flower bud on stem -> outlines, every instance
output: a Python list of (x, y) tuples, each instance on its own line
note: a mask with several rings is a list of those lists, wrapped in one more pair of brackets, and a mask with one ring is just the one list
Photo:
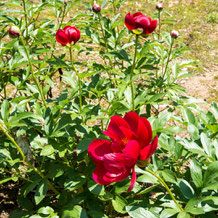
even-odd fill
[(30, 71), (32, 75), (32, 78), (37, 86), (39, 92), (45, 107), (46, 109), (47, 107), (47, 106), (42, 90), (39, 83), (34, 74), (33, 67), (29, 54), (29, 53), (26, 46), (22, 36), (19, 36), (21, 42), (22, 42), (24, 49), (26, 53), (27, 58), (30, 66)]

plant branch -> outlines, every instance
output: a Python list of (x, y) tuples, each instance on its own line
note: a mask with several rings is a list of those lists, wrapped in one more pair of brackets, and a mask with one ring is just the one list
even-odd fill
[(81, 84), (81, 80), (79, 74), (74, 65), (73, 60), (72, 53), (72, 49), (71, 44), (69, 48), (70, 58), (71, 64), (77, 76), (79, 85), (79, 100), (80, 114), (82, 111), (82, 93)]
[(170, 46), (170, 48), (168, 54), (166, 65), (164, 71), (162, 75), (163, 80), (164, 79), (168, 66), (171, 53), (173, 44), (174, 43), (174, 39), (172, 37), (171, 41), (172, 39)]
[(132, 104), (132, 110), (135, 111), (135, 105), (134, 100), (135, 96), (134, 95), (133, 80), (132, 77), (133, 79), (133, 72), (135, 67), (135, 63), (136, 59), (137, 51), (138, 37), (140, 36), (136, 35), (135, 46), (135, 50), (134, 55), (133, 62), (130, 74), (130, 86), (131, 90)]
[(43, 95), (43, 93), (38, 81), (35, 76), (34, 74), (33, 67), (29, 54), (29, 53), (22, 37), (21, 35), (20, 37), (19, 37), (24, 47), (27, 57), (30, 67), (30, 72), (31, 70), (32, 77), (37, 87), (41, 97), (44, 104), (45, 108), (47, 108), (47, 105), (45, 99)]
[(181, 211), (184, 211), (180, 204), (179, 204), (173, 195), (170, 189), (167, 185), (164, 180), (155, 173), (147, 168), (146, 169), (147, 173), (148, 172), (157, 178), (166, 189), (171, 197), (173, 201), (174, 201)]
[[(3, 126), (0, 121), (0, 128), (7, 137), (14, 145), (15, 146), (22, 157), (24, 163), (25, 162), (28, 166), (28, 167), (35, 171), (40, 177), (44, 179), (46, 178), (42, 172), (41, 172), (31, 164), (28, 160), (19, 146), (14, 139)], [(47, 182), (49, 187), (55, 194), (59, 194), (59, 193), (49, 180), (47, 178)]]

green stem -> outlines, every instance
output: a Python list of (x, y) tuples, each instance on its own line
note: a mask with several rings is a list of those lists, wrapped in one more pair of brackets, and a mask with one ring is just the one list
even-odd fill
[(158, 23), (159, 27), (158, 32), (158, 41), (160, 38), (160, 30), (161, 26), (160, 17), (160, 13), (161, 13), (159, 9), (158, 11)]
[(23, 1), (23, 6), (25, 15), (25, 19), (26, 31), (26, 40), (28, 37), (28, 19), (27, 15), (26, 4), (25, 0), (21, 0)]
[(160, 177), (155, 173), (147, 168), (146, 169), (147, 173), (148, 172), (157, 178), (166, 189), (170, 195), (173, 201), (174, 201), (181, 211), (184, 211), (180, 204), (179, 204), (173, 195), (170, 189), (161, 177)]
[(66, 8), (66, 4), (64, 4), (64, 8), (61, 21), (59, 25), (59, 28), (57, 29), (60, 29), (63, 22), (64, 16), (65, 16)]
[(164, 79), (167, 69), (168, 66), (171, 53), (173, 44), (174, 43), (174, 39), (172, 37), (171, 41), (172, 39), (170, 46), (170, 48), (168, 54), (166, 65), (164, 71), (162, 75), (163, 80)]
[(137, 51), (138, 37), (140, 36), (136, 35), (135, 46), (135, 50), (133, 62), (130, 74), (130, 86), (131, 90), (132, 104), (132, 110), (135, 111), (135, 105), (134, 100), (135, 96), (134, 95), (133, 80), (132, 77), (133, 79), (133, 72), (135, 67), (135, 63), (136, 59)]
[(100, 25), (102, 33), (103, 38), (105, 43), (106, 51), (108, 51), (108, 47), (106, 38), (104, 32), (104, 31), (101, 20), (100, 13), (97, 13), (98, 15)]
[[(28, 166), (28, 167), (35, 171), (41, 178), (45, 179), (45, 177), (43, 173), (41, 172), (31, 164), (28, 160), (19, 146), (14, 139), (8, 132), (1, 124), (0, 122), (0, 128), (7, 137), (15, 146), (22, 157), (24, 163), (25, 162)], [(49, 187), (55, 194), (59, 194), (59, 193), (49, 180), (47, 178), (47, 182)]]
[(78, 72), (75, 67), (73, 61), (72, 52), (72, 48), (70, 45), (69, 49), (70, 57), (71, 64), (77, 76), (79, 85), (79, 100), (80, 114), (82, 111), (82, 93), (81, 84), (81, 80)]
[(34, 81), (37, 86), (39, 92), (45, 107), (46, 109), (47, 107), (47, 105), (45, 99), (43, 95), (42, 90), (37, 79), (36, 78), (34, 74), (33, 67), (31, 60), (29, 56), (29, 53), (27, 49), (23, 39), (21, 35), (20, 37), (19, 37), (24, 47), (27, 57), (30, 67), (30, 72), (31, 70), (32, 77)]

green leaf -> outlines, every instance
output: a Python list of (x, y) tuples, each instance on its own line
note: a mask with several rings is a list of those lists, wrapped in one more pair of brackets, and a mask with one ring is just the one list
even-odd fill
[[(10, 153), (7, 149), (0, 149), (0, 157), (3, 156), (4, 160), (5, 160), (9, 159), (10, 161), (12, 159)], [(6, 159), (5, 159), (5, 158), (6, 158)]]
[(88, 188), (90, 192), (96, 195), (103, 195), (105, 194), (105, 190), (103, 185), (100, 185), (95, 182), (91, 180), (91, 181), (88, 182)]
[(54, 213), (54, 211), (51, 207), (47, 206), (45, 207), (40, 208), (37, 212), (41, 214), (48, 215), (53, 215)]
[(203, 187), (202, 186), (203, 184), (202, 173), (200, 164), (194, 159), (192, 159), (190, 163), (190, 170), (192, 179), (197, 188)]
[(7, 99), (5, 99), (2, 104), (1, 107), (1, 115), (4, 122), (7, 122), (8, 116), (10, 111), (9, 108), (9, 103)]
[(125, 214), (126, 213), (125, 206), (127, 205), (127, 201), (121, 196), (115, 196), (113, 200), (112, 199), (112, 204), (115, 210), (119, 213)]
[(214, 101), (211, 105), (211, 110), (213, 113), (216, 119), (218, 119), (218, 108), (216, 103)]
[(35, 203), (38, 205), (45, 197), (48, 189), (47, 182), (46, 178), (45, 180), (44, 178), (38, 187), (37, 187), (34, 198), (35, 199)]
[(218, 161), (211, 163), (208, 167), (204, 175), (204, 186), (208, 185), (208, 184), (213, 182), (216, 181), (217, 183), (218, 179)]
[(11, 180), (16, 181), (18, 180), (18, 177), (7, 177), (1, 180), (0, 181), (0, 185), (5, 183)]
[(195, 193), (194, 190), (189, 183), (185, 180), (180, 180), (179, 185), (181, 191), (185, 198), (190, 199), (194, 197), (195, 197)]
[(173, 135), (171, 134), (174, 134), (179, 133), (185, 130), (183, 129), (185, 128), (183, 128), (179, 126), (169, 126), (165, 128), (160, 132), (164, 133)]
[(193, 139), (196, 140), (200, 138), (199, 133), (199, 132), (198, 128), (194, 125), (190, 123), (189, 122), (187, 129)]
[(107, 3), (108, 1), (109, 0), (104, 0), (101, 6), (101, 9), (103, 9)]
[(64, 208), (64, 210), (62, 214), (61, 218), (68, 218), (73, 217), (77, 218), (75, 217), (82, 218), (88, 218), (88, 217), (85, 210), (80, 206), (78, 205), (73, 205), (70, 207)]
[(161, 218), (167, 218), (172, 216), (176, 214), (177, 212), (178, 214), (178, 209), (176, 209), (172, 208), (174, 209), (169, 208), (171, 209), (168, 208), (166, 209), (165, 209), (161, 212), (160, 217)]
[(212, 151), (213, 153), (212, 144), (211, 142), (205, 133), (201, 133), (200, 138), (202, 145), (206, 153), (211, 157), (212, 157)]
[(136, 194), (141, 195), (142, 195), (152, 191), (154, 189), (160, 185), (153, 185), (149, 187), (144, 189), (144, 190)]
[(187, 213), (183, 211), (184, 212), (180, 212), (177, 217), (178, 218), (190, 218), (191, 216)]
[(134, 206), (126, 206), (126, 210), (131, 217), (134, 218), (143, 218), (147, 217), (152, 218), (156, 218), (156, 216), (154, 214), (147, 210), (142, 207)]
[(183, 109), (183, 113), (185, 121), (188, 123), (189, 123), (195, 124), (196, 120), (195, 122), (195, 117), (193, 113), (191, 113), (193, 112), (188, 109)]
[(42, 156), (48, 156), (52, 154), (56, 151), (53, 147), (52, 145), (47, 145), (44, 147), (43, 148), (40, 154)]
[(161, 172), (165, 180), (172, 183), (177, 183), (175, 175), (171, 170), (167, 169), (165, 169), (165, 170)]

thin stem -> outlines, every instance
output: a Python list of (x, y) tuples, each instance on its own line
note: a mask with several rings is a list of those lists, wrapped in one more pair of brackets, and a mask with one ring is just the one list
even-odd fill
[(108, 51), (108, 47), (106, 38), (104, 32), (101, 20), (100, 13), (97, 13), (98, 15), (100, 25), (102, 33), (103, 38), (105, 43), (106, 49), (106, 51)]
[[(106, 51), (107, 53), (108, 51), (108, 46), (105, 34), (104, 35), (104, 31), (101, 20), (100, 13), (98, 13), (98, 17), (100, 25), (103, 38), (105, 43)], [(111, 57), (108, 57), (109, 59), (110, 66), (113, 67), (113, 63), (111, 59), (109, 58)], [(108, 73), (109, 79), (111, 79), (111, 77), (110, 73)], [(115, 79), (115, 83), (116, 85), (116, 81)]]
[(77, 76), (79, 85), (79, 100), (80, 114), (82, 111), (82, 93), (81, 84), (81, 80), (78, 72), (75, 67), (73, 61), (72, 52), (72, 48), (70, 45), (69, 49), (70, 57), (71, 64)]
[(168, 54), (166, 65), (164, 71), (162, 75), (163, 80), (164, 79), (167, 69), (170, 57), (172, 49), (173, 43), (174, 43), (174, 39), (172, 37), (171, 41), (172, 39), (170, 46), (170, 48)]
[[(15, 146), (22, 157), (24, 163), (25, 162), (28, 166), (28, 167), (35, 171), (41, 178), (45, 179), (45, 177), (43, 173), (41, 172), (31, 164), (28, 160), (19, 146), (14, 139), (8, 132), (1, 124), (0, 122), (0, 128), (7, 137)], [(47, 178), (47, 182), (49, 187), (55, 194), (59, 194), (59, 193), (56, 189)]]
[(23, 1), (23, 6), (25, 15), (25, 19), (26, 31), (26, 40), (28, 37), (28, 19), (27, 15), (26, 4), (25, 0), (21, 0)]
[(20, 38), (20, 39), (24, 47), (27, 57), (30, 67), (30, 72), (31, 70), (32, 77), (34, 81), (37, 86), (39, 92), (45, 107), (46, 109), (47, 107), (47, 105), (44, 97), (40, 86), (38, 81), (34, 75), (33, 66), (31, 60), (29, 56), (29, 53), (27, 49), (23, 39), (21, 35)]
[(158, 41), (160, 38), (160, 33), (161, 23), (160, 20), (161, 22), (160, 17), (160, 13), (161, 13), (159, 9), (158, 11), (158, 23), (159, 27), (158, 32)]
[[(113, 6), (114, 16), (116, 16), (117, 15), (116, 10), (115, 0), (113, 0)], [(119, 37), (119, 26), (117, 26), (117, 31)], [(118, 41), (118, 43), (119, 43), (119, 42)], [(116, 48), (115, 47), (115, 49), (116, 49)]]
[(166, 189), (170, 195), (173, 201), (174, 201), (181, 211), (184, 211), (180, 204), (179, 204), (173, 195), (170, 189), (161, 177), (160, 177), (155, 173), (147, 168), (146, 169), (147, 173), (148, 172), (157, 178), (162, 184)]
[(66, 4), (64, 4), (64, 8), (62, 16), (61, 21), (59, 25), (59, 29), (58, 27), (59, 30), (61, 26), (62, 25), (65, 14), (66, 8)]
[(138, 37), (140, 36), (136, 35), (135, 46), (135, 50), (133, 62), (130, 74), (130, 86), (131, 90), (132, 102), (132, 110), (135, 111), (135, 105), (134, 100), (135, 96), (134, 95), (133, 80), (132, 77), (133, 79), (133, 72), (135, 67), (135, 63), (136, 59), (137, 51)]

